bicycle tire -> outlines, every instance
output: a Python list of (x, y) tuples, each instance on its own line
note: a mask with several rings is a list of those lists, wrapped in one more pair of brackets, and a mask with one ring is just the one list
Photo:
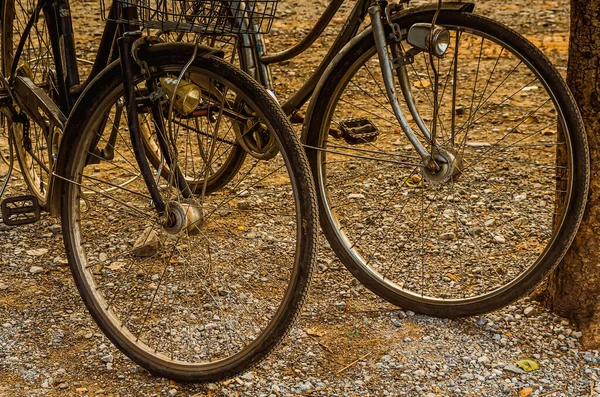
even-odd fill
[[(585, 208), (590, 174), (588, 149), (584, 126), (575, 102), (563, 79), (543, 54), (517, 32), (487, 18), (457, 11), (442, 10), (436, 22), (451, 31), (450, 50), (446, 57), (436, 61), (441, 80), (447, 78), (441, 98), (451, 96), (452, 86), (457, 85), (455, 108), (441, 100), (438, 134), (457, 130), (450, 128), (452, 116), (466, 120), (462, 148), (454, 148), (454, 131), (441, 138), (454, 159), (460, 159), (460, 173), (437, 185), (425, 175), (419, 158), (393, 117), (383, 89), (372, 31), (368, 29), (346, 46), (326, 72), (310, 104), (304, 134), (319, 199), (321, 226), (332, 248), (350, 272), (375, 294), (398, 306), (428, 315), (446, 317), (468, 316), (492, 311), (510, 303), (532, 290), (560, 261), (573, 240)], [(417, 106), (431, 129), (432, 111), (425, 110), (432, 102), (429, 56), (421, 52), (407, 68)], [(373, 142), (349, 143), (330, 134), (351, 131), (343, 122), (349, 117), (358, 117), (379, 123), (378, 135)], [(394, 21), (404, 33), (415, 23), (432, 23), (433, 11), (409, 12), (394, 15)], [(517, 85), (509, 106), (490, 98), (502, 93), (504, 85)], [(539, 113), (529, 112), (537, 98), (545, 94), (549, 98)], [(515, 59), (515, 70), (525, 70), (521, 75), (504, 66), (504, 61)], [(548, 130), (537, 130), (543, 120), (557, 123)], [(479, 76), (489, 72), (488, 82), (478, 83)], [(468, 95), (461, 91), (462, 84), (473, 91)], [(561, 152), (561, 164), (556, 165), (556, 152)], [(521, 76), (533, 77), (531, 84)], [(460, 116), (457, 104), (464, 105)]]
[[(86, 90), (77, 103), (66, 128), (63, 145), (73, 158), (60, 157), (57, 166), (59, 174), (66, 180), (61, 186), (62, 221), (66, 251), (76, 285), (91, 315), (108, 338), (131, 359), (153, 373), (173, 379), (190, 382), (213, 381), (233, 376), (257, 363), (273, 349), (290, 329), (304, 302), (315, 261), (318, 224), (316, 194), (307, 160), (288, 120), (271, 96), (248, 76), (217, 57), (204, 54), (196, 58), (188, 72), (205, 75), (221, 87), (226, 87), (259, 114), (277, 137), (282, 154), (269, 162), (246, 164), (235, 181), (219, 191), (202, 198), (205, 210), (202, 229), (195, 239), (186, 232), (170, 237), (157, 224), (157, 216), (151, 215), (144, 221), (137, 213), (149, 211), (146, 186), (140, 181), (134, 181), (118, 191), (120, 173), (137, 175), (140, 171), (125, 172), (121, 168), (137, 168), (130, 160), (119, 162), (118, 155), (127, 160), (128, 135), (115, 145), (115, 160), (101, 162), (96, 169), (85, 164), (97, 141), (95, 125), (100, 125), (123, 92), (119, 66), (116, 62), (101, 74)], [(192, 56), (193, 46), (182, 44), (159, 44), (139, 51), (138, 56), (147, 62), (154, 78), (179, 73)], [(132, 248), (133, 240), (148, 226), (158, 237), (157, 251), (143, 259), (135, 259)], [(111, 188), (109, 198), (97, 191), (86, 197), (87, 189), (101, 189), (103, 185)], [(162, 180), (158, 185), (164, 194), (173, 184)], [(185, 202), (180, 191), (170, 195), (175, 202)], [(236, 210), (220, 204), (230, 200), (238, 201)], [(167, 352), (162, 344), (167, 338), (176, 347)], [(202, 246), (207, 248), (201, 261), (195, 259)], [(240, 196), (251, 203), (249, 208), (240, 206)], [(142, 75), (135, 75), (134, 82), (140, 84)], [(179, 159), (179, 166), (183, 167), (187, 160)], [(143, 195), (137, 201), (132, 192)], [(221, 207), (232, 211), (223, 214)], [(171, 256), (177, 250), (183, 254)], [(202, 288), (205, 279), (209, 286)]]

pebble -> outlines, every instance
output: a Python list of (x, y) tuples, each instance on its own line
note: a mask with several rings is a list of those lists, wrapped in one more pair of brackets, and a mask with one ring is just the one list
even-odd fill
[(33, 274), (38, 274), (43, 272), (45, 270), (42, 267), (38, 266), (32, 266), (29, 270), (30, 273)]
[(348, 194), (348, 199), (364, 199), (366, 195), (358, 193)]
[(104, 363), (112, 363), (113, 361), (113, 356), (111, 355), (106, 355), (101, 358), (101, 361)]
[(523, 312), (525, 316), (530, 317), (536, 314), (536, 308), (532, 306), (529, 306), (525, 308)]
[(441, 234), (439, 237), (439, 239), (444, 241), (455, 240), (457, 239), (456, 234), (453, 232), (448, 232)]
[(494, 241), (498, 243), (502, 243), (501, 244), (506, 242), (506, 240), (504, 236), (500, 235), (496, 235), (495, 237), (494, 235)]
[(247, 201), (239, 201), (237, 204), (238, 209), (243, 210), (241, 211), (249, 210), (250, 208), (250, 203)]
[(60, 224), (54, 224), (48, 227), (49, 231), (55, 234), (59, 234), (62, 232), (62, 228)]

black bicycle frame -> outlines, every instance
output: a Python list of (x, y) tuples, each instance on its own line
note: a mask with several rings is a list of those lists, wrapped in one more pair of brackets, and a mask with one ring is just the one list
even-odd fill
[[(338, 53), (351, 39), (357, 35), (358, 31), (368, 12), (368, 8), (371, 4), (373, 0), (358, 0), (355, 4), (349, 16), (343, 25), (331, 47), (315, 71), (299, 90), (282, 105), (284, 112), (289, 115), (296, 113), (310, 98), (318, 83), (321, 77), (331, 62)], [(256, 46), (260, 56), (259, 61), (259, 69), (265, 69), (268, 64), (281, 62), (293, 58), (308, 49), (320, 36), (331, 21), (345, 0), (333, 0), (328, 6), (315, 25), (304, 39), (294, 46), (282, 52), (274, 54), (263, 54), (264, 49), (260, 45)], [(253, 35), (253, 41), (260, 42), (257, 35)], [(267, 83), (262, 81), (263, 84)]]

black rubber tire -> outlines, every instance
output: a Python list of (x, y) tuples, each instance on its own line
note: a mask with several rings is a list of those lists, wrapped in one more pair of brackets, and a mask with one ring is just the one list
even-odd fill
[[(290, 329), (299, 314), (306, 297), (317, 253), (318, 211), (315, 189), (307, 159), (297, 137), (285, 115), (270, 95), (247, 75), (219, 58), (208, 55), (199, 55), (191, 67), (217, 77), (239, 89), (245, 100), (261, 112), (262, 117), (276, 134), (282, 150), (281, 154), (287, 165), (295, 195), (297, 226), (295, 260), (284, 298), (273, 318), (258, 337), (235, 354), (219, 361), (186, 366), (158, 357), (132, 343), (121, 331), (119, 325), (109, 320), (91, 291), (95, 287), (87, 278), (76, 251), (83, 248), (77, 245), (77, 221), (79, 214), (73, 212), (73, 200), (77, 200), (78, 185), (64, 181), (61, 187), (61, 207), (63, 234), (67, 255), (77, 288), (88, 310), (104, 334), (123, 352), (131, 359), (151, 372), (172, 379), (188, 382), (199, 382), (214, 381), (231, 377), (258, 363), (277, 345)], [(71, 116), (65, 132), (65, 153), (71, 153), (71, 158), (61, 157), (58, 162), (58, 173), (72, 181), (86, 160), (87, 145), (91, 145), (93, 131), (85, 126), (96, 117), (101, 117), (99, 110), (111, 105), (106, 97), (109, 93), (122, 89), (119, 64), (114, 64), (91, 84), (80, 98)], [(189, 44), (171, 43), (152, 46), (139, 52), (140, 58), (146, 60), (151, 69), (172, 66), (182, 68), (190, 59), (193, 49)], [(136, 74), (133, 81), (141, 81), (141, 76)]]
[[(312, 98), (304, 131), (308, 155), (313, 171), (319, 199), (321, 226), (332, 248), (351, 273), (370, 290), (391, 303), (413, 311), (434, 316), (447, 317), (469, 316), (489, 312), (507, 305), (531, 291), (560, 262), (574, 238), (582, 217), (587, 197), (590, 171), (588, 147), (583, 123), (575, 102), (563, 79), (543, 54), (518, 33), (492, 20), (472, 14), (446, 10), (441, 12), (436, 24), (464, 27), (466, 31), (474, 29), (507, 43), (535, 68), (556, 98), (556, 106), (562, 110), (569, 134), (568, 141), (571, 151), (573, 175), (570, 200), (561, 228), (546, 255), (527, 271), (519, 276), (508, 288), (461, 301), (447, 301), (422, 298), (391, 287), (382, 277), (377, 277), (351, 255), (352, 251), (337, 233), (327, 212), (326, 181), (320, 167), (321, 152), (309, 147), (321, 147), (329, 132), (330, 121), (339, 96), (350, 71), (361, 56), (375, 47), (373, 36), (370, 29), (355, 40), (351, 48), (347, 48), (339, 55), (321, 80), (321, 86)], [(430, 23), (434, 15), (433, 11), (395, 16), (395, 21), (403, 31), (416, 23)]]

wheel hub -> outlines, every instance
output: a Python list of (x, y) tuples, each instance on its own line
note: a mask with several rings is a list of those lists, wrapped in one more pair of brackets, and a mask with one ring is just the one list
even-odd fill
[(184, 203), (174, 202), (170, 202), (168, 208), (168, 212), (163, 227), (169, 234), (176, 235), (185, 229), (189, 235), (194, 235), (200, 233), (203, 223), (203, 213), (202, 206), (195, 202)]
[(462, 172), (463, 167), (462, 156), (452, 149), (438, 149), (435, 155), (435, 162), (438, 167), (430, 167), (428, 166), (424, 167), (423, 173), (426, 180), (430, 182), (439, 184), (446, 183), (450, 181), (456, 181)]

